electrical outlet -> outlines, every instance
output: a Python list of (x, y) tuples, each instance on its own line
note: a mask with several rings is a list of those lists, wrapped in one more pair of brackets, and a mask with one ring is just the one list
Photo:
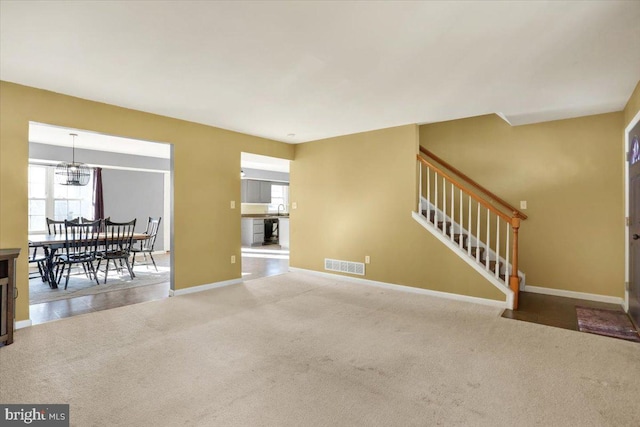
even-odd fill
[(230, 207), (231, 209), (235, 209), (235, 202), (233, 199), (230, 203)]
[(365, 264), (370, 264), (370, 256), (365, 256)]
[(520, 209), (527, 209), (527, 201), (520, 201)]
[(236, 257), (237, 256), (233, 255), (231, 257), (231, 264), (235, 264), (236, 262)]
[(297, 209), (297, 204), (296, 202), (292, 202), (292, 209)]

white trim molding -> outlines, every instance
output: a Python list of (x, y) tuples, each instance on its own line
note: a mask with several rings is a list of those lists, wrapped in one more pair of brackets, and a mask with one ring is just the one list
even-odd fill
[(330, 273), (323, 272), (312, 270), (293, 267), (289, 267), (289, 271), (294, 272), (301, 272), (328, 278), (339, 278), (347, 281), (391, 290), (431, 296), (441, 298), (478, 304), (490, 306), (504, 309), (509, 308), (507, 301), (502, 301), (462, 295), (402, 285), (376, 281)]
[(207, 284), (196, 286), (175, 290), (169, 290), (169, 296), (171, 297), (189, 294), (208, 290), (223, 287), (241, 283), (244, 282), (242, 278), (235, 279)]
[(526, 285), (524, 291), (526, 292), (550, 295), (571, 298), (615, 304), (624, 305), (624, 299), (620, 297), (609, 296), (597, 294), (588, 293), (573, 291)]
[(28, 320), (16, 321), (14, 323), (14, 329), (16, 330), (21, 329), (32, 326), (32, 322), (30, 319), (26, 319)]

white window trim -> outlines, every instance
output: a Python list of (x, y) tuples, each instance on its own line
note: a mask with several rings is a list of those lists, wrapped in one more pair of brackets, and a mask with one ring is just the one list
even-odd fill
[[(29, 166), (34, 166), (45, 167), (46, 172), (45, 183), (45, 197), (29, 197), (28, 200), (45, 200), (45, 218), (55, 218), (55, 200), (83, 201), (83, 198), (55, 198), (54, 186), (57, 185), (55, 181), (55, 166), (33, 163), (29, 163)], [(28, 234), (47, 234), (48, 230), (46, 228), (43, 230), (28, 230)]]

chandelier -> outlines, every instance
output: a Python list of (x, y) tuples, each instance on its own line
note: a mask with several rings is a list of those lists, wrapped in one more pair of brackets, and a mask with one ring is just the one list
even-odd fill
[(55, 173), (56, 181), (58, 184), (70, 186), (86, 186), (90, 180), (91, 170), (87, 165), (75, 161), (75, 137), (78, 135), (71, 133), (72, 139), (72, 162), (70, 163), (64, 162), (60, 163), (56, 166)]

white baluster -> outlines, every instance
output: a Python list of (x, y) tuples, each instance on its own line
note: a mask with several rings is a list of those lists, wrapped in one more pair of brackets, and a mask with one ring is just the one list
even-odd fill
[(497, 214), (496, 217), (496, 256), (495, 273), (495, 277), (499, 277), (499, 268), (500, 248), (500, 237), (499, 224), (500, 218)]
[(471, 216), (472, 208), (472, 199), (470, 195), (469, 196), (468, 219), (467, 240), (467, 247), (468, 255), (471, 256), (471, 228), (472, 214)]
[(451, 211), (450, 215), (451, 219), (450, 239), (453, 243), (454, 239), (454, 213), (455, 215), (454, 202), (455, 198), (454, 191), (454, 186), (452, 182), (451, 184)]
[(442, 233), (446, 235), (446, 215), (447, 217), (446, 210), (447, 201), (446, 194), (447, 194), (446, 189), (446, 179), (443, 175), (443, 186), (442, 190), (443, 194), (443, 207), (442, 212), (443, 210), (442, 227)]
[(463, 240), (462, 228), (464, 223), (463, 218), (463, 193), (461, 188), (460, 190), (460, 198), (459, 219), (459, 227), (458, 231), (459, 237), (459, 248), (462, 248), (463, 246), (462, 242)]
[(422, 188), (422, 171), (423, 167), (422, 163), (418, 160), (419, 168), (419, 189), (418, 210), (418, 214), (422, 216), (422, 195), (423, 197)]
[(509, 272), (510, 250), (509, 244), (510, 234), (510, 225), (507, 221), (506, 226), (506, 255), (505, 259), (506, 263), (505, 272), (505, 283), (508, 287), (509, 278), (510, 274)]
[(426, 217), (429, 218), (430, 218), (430, 204), (431, 200), (430, 193), (430, 170), (428, 166), (426, 170), (427, 172), (427, 213)]
[(438, 173), (436, 172), (435, 171), (434, 176), (435, 185), (434, 186), (435, 190), (434, 209), (435, 207), (434, 213), (434, 217), (433, 224), (437, 226), (438, 216)]
[(476, 237), (477, 235), (476, 242), (476, 261), (479, 262), (480, 242), (480, 203), (477, 203), (477, 220)]
[(487, 219), (486, 240), (485, 261), (485, 267), (488, 272), (489, 269), (489, 263), (490, 255), (489, 257), (490, 241), (490, 211), (487, 207)]

